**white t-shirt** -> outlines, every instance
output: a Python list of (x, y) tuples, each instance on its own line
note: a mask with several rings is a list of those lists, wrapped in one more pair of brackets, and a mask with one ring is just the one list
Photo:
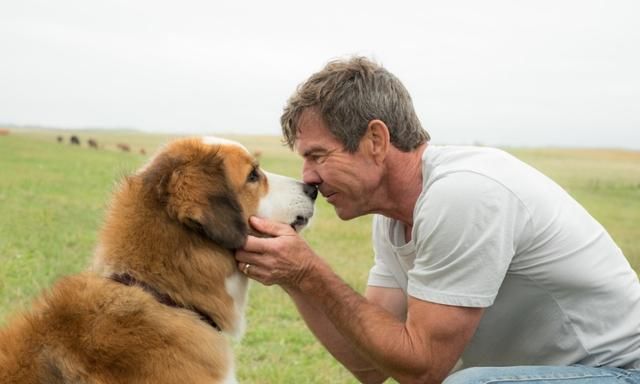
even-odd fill
[(462, 355), (463, 367), (518, 365), (580, 365), (640, 368), (640, 285), (638, 277), (605, 229), (559, 186), (541, 173), (505, 152), (496, 149), (469, 147), (442, 147), (429, 145), (423, 155), (423, 189), (414, 209), (414, 222), (411, 241), (405, 242), (403, 223), (376, 214), (373, 223), (373, 239), (375, 263), (370, 272), (368, 285), (399, 288), (411, 296), (425, 301), (458, 306), (487, 308), (478, 329)]

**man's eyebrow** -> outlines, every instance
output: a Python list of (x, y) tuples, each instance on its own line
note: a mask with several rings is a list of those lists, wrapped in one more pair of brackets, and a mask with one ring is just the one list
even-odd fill
[(328, 152), (327, 151), (325, 148), (321, 147), (311, 147), (303, 152), (302, 157), (307, 157), (313, 154), (315, 154), (319, 152), (324, 153)]

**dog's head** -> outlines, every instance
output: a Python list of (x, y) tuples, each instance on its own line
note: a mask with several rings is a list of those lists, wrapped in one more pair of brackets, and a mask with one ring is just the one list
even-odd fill
[(152, 201), (172, 219), (228, 249), (235, 249), (243, 244), (249, 231), (248, 218), (255, 215), (289, 224), (297, 230), (302, 230), (313, 214), (313, 204), (317, 194), (316, 188), (290, 178), (265, 172), (261, 169), (257, 161), (243, 145), (232, 141), (210, 137), (175, 140), (162, 150), (139, 172), (146, 190), (154, 197)]

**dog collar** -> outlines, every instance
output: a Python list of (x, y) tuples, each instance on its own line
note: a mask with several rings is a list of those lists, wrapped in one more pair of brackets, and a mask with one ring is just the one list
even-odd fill
[(190, 308), (187, 307), (174, 301), (168, 294), (159, 292), (158, 290), (146, 283), (135, 278), (126, 272), (122, 274), (112, 274), (109, 278), (114, 281), (127, 286), (136, 286), (141, 288), (146, 292), (150, 294), (160, 303), (170, 307), (189, 310), (196, 313), (202, 321), (208, 324), (219, 332), (223, 332), (220, 327), (210, 316), (200, 309), (196, 307)]

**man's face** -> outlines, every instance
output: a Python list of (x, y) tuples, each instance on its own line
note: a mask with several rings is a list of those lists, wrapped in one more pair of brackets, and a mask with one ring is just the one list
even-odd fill
[(321, 117), (314, 109), (306, 109), (301, 115), (298, 125), (298, 134), (295, 146), (296, 151), (303, 157), (304, 161), (302, 178), (305, 183), (317, 185), (320, 192), (335, 209), (337, 214), (341, 219), (346, 220), (366, 214), (371, 212), (370, 205), (370, 198), (378, 183), (377, 168), (372, 159), (362, 149), (362, 144), (356, 153), (349, 153), (338, 139), (334, 137)]

